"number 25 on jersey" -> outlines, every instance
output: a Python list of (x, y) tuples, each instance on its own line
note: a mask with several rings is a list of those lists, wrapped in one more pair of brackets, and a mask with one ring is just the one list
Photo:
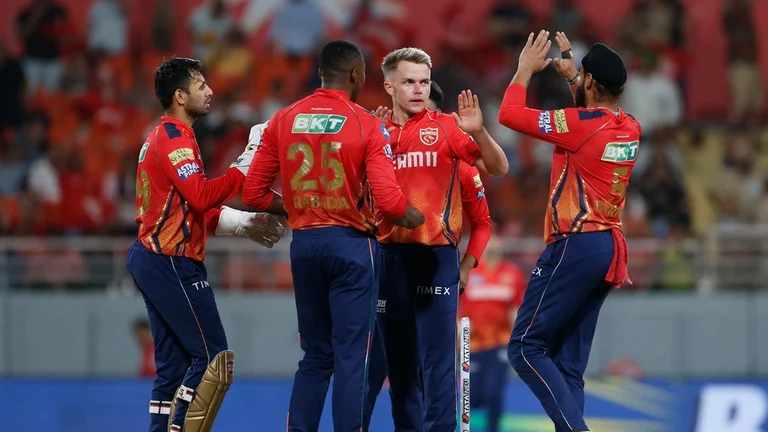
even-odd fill
[(344, 168), (338, 157), (341, 149), (341, 142), (327, 142), (321, 143), (321, 153), (319, 158), (320, 172), (317, 176), (312, 174), (315, 167), (318, 162), (314, 150), (307, 142), (296, 142), (289, 147), (287, 158), (292, 161), (301, 161), (301, 165), (291, 177), (290, 186), (294, 194), (294, 207), (299, 208), (323, 208), (331, 211), (351, 208), (345, 196), (338, 197), (334, 192), (341, 188), (347, 182)]

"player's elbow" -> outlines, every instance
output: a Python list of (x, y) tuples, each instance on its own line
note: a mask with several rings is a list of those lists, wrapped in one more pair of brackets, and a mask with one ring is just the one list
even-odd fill
[(185, 197), (187, 203), (192, 210), (199, 213), (206, 213), (211, 208), (203, 200), (201, 194), (193, 194), (188, 197)]
[(498, 117), (498, 123), (508, 128), (513, 130), (517, 130), (517, 125), (515, 121), (516, 116), (514, 112), (515, 111), (513, 106), (507, 105), (502, 104), (499, 110)]
[(482, 160), (483, 164), (482, 165), (485, 171), (490, 175), (495, 177), (499, 177), (503, 176), (507, 174), (509, 170), (509, 163), (506, 156), (503, 152), (503, 150), (499, 149), (498, 154), (491, 160), (487, 161), (484, 159)]
[(489, 172), (490, 175), (497, 177), (505, 176), (509, 171), (509, 163), (505, 155), (503, 153), (499, 159), (498, 163), (493, 166)]

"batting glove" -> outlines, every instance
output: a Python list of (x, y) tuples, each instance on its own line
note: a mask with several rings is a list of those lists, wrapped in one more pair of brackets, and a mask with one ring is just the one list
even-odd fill
[(241, 211), (223, 205), (215, 233), (218, 236), (229, 236), (234, 235), (247, 238), (267, 248), (272, 248), (284, 235), (286, 230), (280, 222), (277, 216), (270, 215), (266, 213), (256, 213)]

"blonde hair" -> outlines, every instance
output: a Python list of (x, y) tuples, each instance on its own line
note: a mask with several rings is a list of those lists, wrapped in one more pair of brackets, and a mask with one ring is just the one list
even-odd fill
[(432, 62), (430, 56), (423, 50), (419, 48), (409, 47), (405, 47), (393, 51), (386, 55), (383, 60), (381, 66), (383, 73), (386, 79), (390, 74), (396, 70), (400, 62), (410, 62), (418, 64), (426, 64), (431, 70), (432, 66)]

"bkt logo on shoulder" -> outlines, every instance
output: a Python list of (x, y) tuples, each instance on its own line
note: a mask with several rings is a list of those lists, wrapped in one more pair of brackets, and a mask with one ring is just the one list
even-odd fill
[(345, 116), (324, 114), (298, 114), (294, 120), (291, 133), (322, 134), (336, 134), (340, 132), (347, 119)]
[(622, 162), (633, 161), (637, 159), (639, 142), (637, 141), (633, 141), (631, 142), (612, 142), (607, 144), (602, 155), (601, 160), (611, 162)]

